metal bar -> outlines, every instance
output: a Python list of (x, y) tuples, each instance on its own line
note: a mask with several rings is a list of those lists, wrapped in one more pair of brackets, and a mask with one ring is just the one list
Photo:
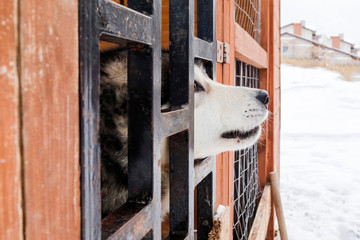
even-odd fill
[(170, 161), (170, 239), (177, 238), (183, 238), (190, 233), (190, 239), (193, 239), (193, 223), (194, 217), (193, 208), (194, 204), (193, 200), (194, 192), (193, 183), (192, 160), (189, 161), (189, 135), (187, 131), (169, 137)]
[(189, 109), (182, 109), (178, 110), (164, 113), (162, 113), (162, 118), (161, 123), (163, 128), (162, 129), (162, 135), (163, 137), (167, 137), (188, 129), (190, 124), (188, 120), (190, 116), (190, 112)]
[(161, 82), (162, 84), (161, 75), (162, 70), (161, 61), (161, 41), (162, 37), (161, 33), (162, 13), (162, 2), (155, 0), (142, 0), (142, 5), (147, 4), (144, 2), (150, 2), (151, 6), (147, 7), (143, 6), (143, 11), (147, 11), (149, 14), (152, 13), (153, 27), (152, 59), (153, 67), (153, 96), (152, 102), (153, 106), (153, 114), (152, 118), (154, 135), (153, 144), (154, 153), (153, 158), (153, 198), (153, 212), (151, 221), (153, 224), (153, 228), (151, 234), (144, 237), (144, 240), (151, 239), (161, 239), (161, 201), (162, 198), (161, 193), (161, 164), (158, 164), (160, 158), (161, 146), (163, 139), (160, 133), (162, 131), (161, 112)]
[(110, 37), (120, 38), (150, 45), (153, 43), (154, 35), (154, 31), (157, 27), (153, 25), (153, 21), (151, 17), (138, 12), (109, 0), (99, 0), (98, 18), (99, 17), (98, 27), (100, 30), (101, 34)]
[(211, 41), (212, 43), (214, 38), (213, 35), (213, 26), (216, 22), (213, 21), (213, 16), (214, 0), (198, 0), (197, 3), (197, 37), (206, 41)]
[(152, 100), (153, 96), (152, 55), (151, 49), (145, 47), (141, 49), (135, 48), (130, 49), (128, 53), (128, 92), (129, 96), (128, 107), (128, 168), (129, 175), (128, 180), (128, 198), (130, 202), (141, 203), (143, 202), (148, 203), (152, 197), (153, 163), (153, 142), (152, 119)]
[(81, 169), (81, 205), (82, 209), (81, 213), (82, 227), (81, 231), (82, 239), (100, 239), (101, 233), (101, 215), (100, 176), (100, 145), (98, 141), (99, 119), (99, 86), (100, 70), (99, 61), (94, 61), (94, 59), (100, 59), (99, 52), (99, 47), (98, 32), (96, 28), (97, 20), (95, 12), (97, 5), (97, 1), (89, 1), (81, 0), (79, 3), (79, 58), (80, 96), (80, 110), (81, 108), (80, 125)]
[[(213, 218), (215, 213), (216, 201), (216, 160), (214, 156), (212, 156), (195, 165), (195, 183), (197, 186), (197, 239), (208, 239), (208, 234), (212, 228)], [(216, 82), (216, 64), (217, 66), (216, 56), (216, 1), (210, 0), (197, 0), (197, 33), (198, 38), (195, 38), (194, 46), (195, 56), (212, 62), (212, 71), (209, 76)], [(211, 44), (206, 42), (212, 42)]]
[(198, 163), (195, 163), (194, 171), (195, 175), (195, 185), (197, 185), (207, 176), (213, 171), (214, 171), (215, 163), (216, 160), (214, 156), (210, 156), (212, 157), (207, 157), (207, 158), (203, 160)]
[[(216, 44), (217, 40), (216, 35), (217, 9), (216, 10), (217, 2), (218, 1), (213, 1), (212, 14), (212, 19), (210, 19), (213, 23), (213, 30), (212, 28), (213, 34), (213, 46), (212, 55), (213, 53), (212, 60), (212, 78), (216, 83), (217, 69), (216, 53), (217, 54), (216, 48)], [(216, 174), (213, 175), (214, 187), (213, 192), (216, 193), (215, 189), (216, 187)], [(213, 200), (215, 204), (214, 205), (214, 212), (215, 214), (216, 203), (216, 199), (214, 198)], [(214, 170), (216, 170), (215, 166), (214, 165)]]
[(208, 240), (208, 235), (212, 228), (213, 224), (213, 213), (212, 209), (213, 199), (213, 183), (212, 178), (215, 173), (212, 172), (206, 176), (197, 186), (197, 240)]
[[(161, 22), (161, 2), (157, 1), (149, 1), (143, 0), (139, 1), (129, 0), (127, 5), (131, 8), (147, 14), (153, 14), (151, 26), (154, 26), (153, 32), (145, 32), (146, 35), (152, 37), (152, 49), (145, 47), (141, 48), (138, 44), (129, 49), (128, 66), (129, 120), (129, 146), (128, 150), (129, 158), (129, 202), (138, 202), (136, 203), (148, 202), (152, 197), (154, 206), (151, 214), (152, 218), (147, 219), (152, 223), (152, 232), (144, 238), (148, 239), (152, 238), (157, 239), (161, 238), (161, 220), (160, 216), (161, 210), (161, 170), (157, 160), (161, 157), (157, 154), (153, 154), (159, 152), (161, 139), (158, 133), (161, 131), (160, 110), (161, 106), (161, 34), (160, 30)], [(140, 26), (145, 22), (139, 22)]]
[(153, 205), (151, 204), (144, 207), (144, 204), (133, 204), (127, 203), (124, 205), (115, 212), (107, 216), (102, 222), (102, 239), (140, 239), (146, 235), (151, 230), (152, 226), (152, 218), (154, 210)]
[(213, 43), (210, 43), (204, 40), (197, 38), (195, 38), (194, 41), (194, 53), (195, 57), (206, 60), (211, 61), (213, 61), (214, 54), (213, 53), (214, 50)]
[(189, 0), (180, 1), (170, 0), (169, 5), (169, 27), (170, 31), (169, 36), (171, 44), (170, 45), (170, 79), (169, 83), (170, 97), (170, 103), (171, 107), (181, 107), (181, 106), (189, 103), (189, 99), (193, 93), (189, 87), (193, 85), (193, 76), (194, 56), (193, 51), (194, 21), (193, 23), (194, 15), (194, 11), (193, 1)]
[(194, 32), (194, 1), (190, 0), (179, 1), (177, 0), (169, 0), (169, 17), (170, 63), (170, 77), (169, 86), (170, 104), (172, 108), (181, 108), (185, 105), (188, 105), (189, 113), (189, 117), (186, 121), (190, 124), (188, 130), (169, 137), (170, 171), (170, 239), (180, 238), (184, 239), (187, 235), (189, 240), (194, 239), (194, 192), (193, 143), (194, 139), (193, 132), (194, 117), (193, 116), (193, 96), (194, 56), (193, 48)]

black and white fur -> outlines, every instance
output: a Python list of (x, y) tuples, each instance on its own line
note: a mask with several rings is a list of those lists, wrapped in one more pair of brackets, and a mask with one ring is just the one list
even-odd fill
[[(210, 79), (201, 63), (196, 62), (194, 72), (194, 158), (199, 159), (226, 151), (243, 149), (252, 145), (258, 140), (261, 134), (261, 125), (266, 119), (268, 115), (267, 104), (269, 100), (266, 91), (242, 87), (233, 87), (220, 84)], [(101, 54), (100, 130), (101, 154), (101, 176), (102, 210), (103, 217), (115, 210), (125, 203), (127, 199), (128, 163), (127, 152), (127, 60), (126, 51), (118, 50), (113, 50)], [(162, 218), (168, 212), (169, 200), (168, 169), (169, 159), (167, 151), (167, 140), (164, 140), (161, 149), (162, 181), (162, 193), (163, 197)], [(168, 65), (168, 54), (162, 53), (162, 79), (165, 84), (169, 78)]]

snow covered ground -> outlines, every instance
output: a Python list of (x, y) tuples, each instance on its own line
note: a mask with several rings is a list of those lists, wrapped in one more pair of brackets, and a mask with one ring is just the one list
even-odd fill
[(360, 82), (349, 82), (342, 80), (341, 74), (321, 68), (302, 68), (282, 64), (281, 69), (281, 144), (280, 175), (281, 193), (290, 240), (347, 240), (360, 239)]

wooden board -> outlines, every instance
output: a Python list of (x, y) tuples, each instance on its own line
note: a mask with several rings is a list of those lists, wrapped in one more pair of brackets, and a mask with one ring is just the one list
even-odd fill
[(258, 206), (254, 221), (249, 235), (248, 240), (264, 240), (267, 233), (268, 226), (270, 218), (272, 205), (271, 207), (271, 185), (267, 184), (264, 189), (261, 199)]
[(0, 94), (0, 188), (0, 239), (23, 239), (22, 231), (21, 180), (21, 166), (20, 141), (20, 125), (19, 110), (20, 106), (19, 97), (19, 84), (17, 62), (17, 45), (18, 41), (17, 26), (17, 21), (18, 1), (0, 1), (0, 8), (0, 77), (1, 81)]
[(64, 1), (52, 0), (48, 1), (36, 0), (20, 1), (21, 14), (20, 25), (21, 80), (23, 137), (24, 185), (25, 231), (26, 239), (80, 239), (80, 183), (79, 160), (79, 111), (78, 46), (78, 10), (77, 1)]
[[(234, 43), (235, 39), (234, 30), (234, 6), (233, 1), (218, 0), (217, 3), (217, 40), (223, 42), (230, 43), (230, 64), (225, 64), (217, 63), (217, 82), (228, 85), (234, 86), (235, 68), (235, 50)], [(221, 154), (217, 155), (216, 168), (216, 190), (217, 188), (216, 199), (217, 206), (220, 204), (227, 206), (233, 206), (233, 180), (234, 152), (226, 152)], [(232, 227), (233, 221), (233, 207), (230, 207), (229, 222)], [(232, 239), (232, 231), (229, 231), (229, 239)]]
[(267, 52), (243, 29), (237, 24), (235, 24), (235, 55), (238, 60), (245, 62), (254, 66), (261, 69), (269, 67), (268, 66), (268, 59)]

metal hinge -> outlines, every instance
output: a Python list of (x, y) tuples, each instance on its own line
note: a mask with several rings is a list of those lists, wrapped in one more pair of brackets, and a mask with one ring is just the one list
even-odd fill
[(225, 42), (217, 41), (217, 62), (222, 63), (230, 63), (230, 46), (229, 44)]

